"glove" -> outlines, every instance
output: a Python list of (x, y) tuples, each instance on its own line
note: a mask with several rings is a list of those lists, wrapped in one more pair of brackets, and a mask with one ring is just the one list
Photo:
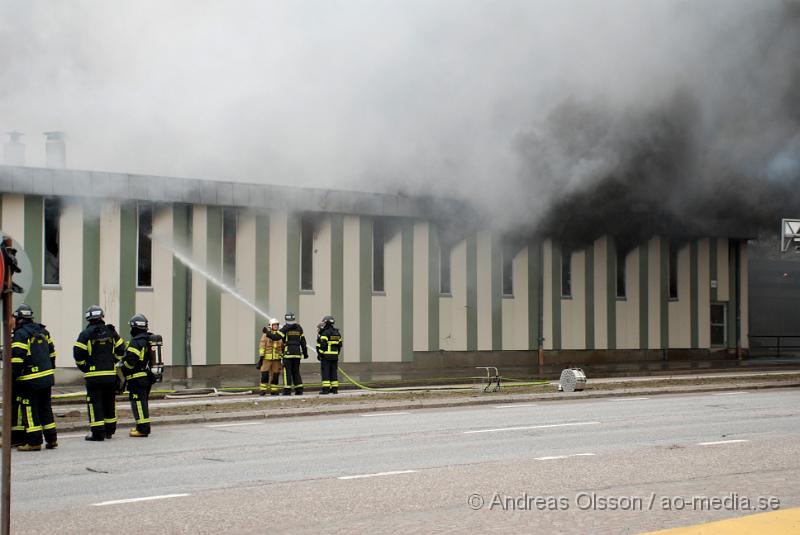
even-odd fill
[(308, 355), (307, 353), (308, 352), (304, 353), (303, 359), (308, 359)]
[(256, 369), (260, 369), (261, 365), (262, 366), (264, 358), (265, 357), (261, 356), (260, 357), (257, 364), (256, 365)]

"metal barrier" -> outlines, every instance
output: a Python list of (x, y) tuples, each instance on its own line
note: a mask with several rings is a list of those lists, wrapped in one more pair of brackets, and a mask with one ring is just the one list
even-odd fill
[(749, 338), (750, 341), (749, 348), (751, 355), (762, 350), (774, 351), (776, 357), (781, 357), (782, 352), (786, 355), (787, 353), (796, 354), (800, 354), (800, 334), (795, 334), (791, 335), (750, 335)]

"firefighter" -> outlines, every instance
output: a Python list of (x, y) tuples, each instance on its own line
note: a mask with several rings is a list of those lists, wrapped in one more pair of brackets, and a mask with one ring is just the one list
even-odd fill
[(148, 330), (149, 325), (146, 317), (141, 314), (135, 314), (129, 321), (131, 340), (126, 349), (121, 368), (126, 381), (132, 413), (135, 421), (135, 427), (130, 430), (129, 437), (147, 437), (150, 433), (150, 424), (148, 402), (151, 388), (155, 381), (155, 376), (150, 368), (152, 352), (150, 342), (151, 334)]
[(259, 389), (259, 395), (264, 396), (269, 391), (271, 396), (275, 396), (279, 394), (279, 376), (282, 370), (281, 359), (283, 355), (283, 340), (271, 340), (267, 335), (268, 330), (274, 333), (278, 331), (280, 323), (277, 319), (271, 319), (269, 326), (264, 328), (259, 343), (259, 360), (257, 366), (261, 373)]
[(85, 315), (88, 325), (79, 335), (73, 349), (73, 356), (77, 366), (84, 374), (87, 393), (87, 402), (91, 432), (84, 438), (89, 441), (101, 441), (112, 438), (116, 430), (115, 384), (116, 380), (115, 363), (125, 355), (125, 344), (113, 325), (104, 323), (104, 313), (101, 307), (92, 304), (87, 310)]
[(318, 326), (318, 332), (316, 344), (317, 352), (317, 358), (320, 362), (321, 366), (322, 388), (320, 394), (324, 395), (338, 393), (338, 360), (342, 345), (342, 339), (340, 331), (334, 325), (335, 321), (332, 316), (326, 315)]
[(278, 340), (283, 341), (284, 345), (283, 360), (283, 372), (284, 384), (283, 395), (292, 395), (292, 388), (294, 388), (295, 395), (303, 395), (303, 384), (300, 372), (300, 358), (308, 359), (307, 346), (302, 327), (296, 323), (296, 319), (294, 313), (288, 312), (285, 316), (286, 323), (279, 329), (273, 332), (269, 331), (265, 334), (272, 340)]
[(18, 445), (18, 451), (40, 451), (44, 439), (47, 449), (57, 448), (57, 433), (51, 403), (51, 389), (54, 384), (54, 377), (56, 352), (49, 334), (44, 325), (34, 322), (34, 315), (30, 306), (23, 303), (14, 311), (15, 327), (12, 338), (12, 350), (11, 359), (14, 382), (13, 390), (19, 406), (17, 428), (24, 428), (24, 443)]

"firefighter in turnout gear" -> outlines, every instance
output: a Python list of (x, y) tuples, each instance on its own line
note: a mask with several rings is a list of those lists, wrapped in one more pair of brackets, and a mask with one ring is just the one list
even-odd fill
[(14, 311), (15, 327), (13, 332), (11, 360), (14, 383), (13, 389), (18, 405), (17, 431), (24, 430), (24, 443), (18, 445), (18, 451), (41, 451), (44, 436), (47, 449), (57, 448), (57, 433), (51, 403), (51, 389), (54, 384), (54, 377), (56, 353), (50, 336), (44, 325), (34, 322), (33, 311), (27, 304), (22, 304)]
[(150, 424), (148, 402), (151, 388), (156, 378), (150, 369), (152, 352), (150, 341), (151, 334), (148, 330), (148, 320), (143, 314), (136, 314), (129, 320), (131, 340), (126, 349), (121, 368), (126, 381), (132, 413), (135, 421), (135, 428), (131, 429), (129, 435), (133, 437), (147, 437), (150, 433)]
[(340, 332), (334, 325), (335, 321), (333, 317), (328, 315), (324, 317), (322, 321), (318, 326), (318, 332), (316, 344), (317, 352), (317, 357), (321, 365), (322, 388), (320, 394), (324, 395), (338, 393), (338, 362), (339, 356), (342, 346), (342, 337)]
[(116, 430), (115, 384), (116, 380), (115, 363), (125, 355), (125, 344), (113, 325), (105, 324), (103, 309), (96, 305), (92, 305), (87, 310), (85, 316), (89, 324), (79, 335), (73, 349), (73, 356), (77, 366), (84, 374), (87, 393), (87, 401), (91, 432), (84, 438), (91, 441), (100, 441), (111, 438)]
[(259, 342), (259, 360), (257, 366), (261, 373), (259, 389), (259, 395), (263, 396), (269, 391), (270, 395), (278, 395), (279, 391), (279, 376), (282, 369), (281, 360), (283, 353), (283, 340), (271, 340), (266, 334), (268, 330), (274, 333), (278, 331), (280, 325), (278, 319), (271, 319), (269, 326), (264, 328), (263, 333)]
[(285, 323), (278, 331), (264, 333), (272, 340), (278, 340), (284, 342), (283, 365), (284, 386), (283, 395), (291, 395), (293, 386), (296, 395), (303, 395), (303, 384), (300, 372), (300, 358), (307, 359), (308, 357), (307, 346), (302, 327), (296, 323), (296, 319), (293, 313), (290, 312), (285, 315)]

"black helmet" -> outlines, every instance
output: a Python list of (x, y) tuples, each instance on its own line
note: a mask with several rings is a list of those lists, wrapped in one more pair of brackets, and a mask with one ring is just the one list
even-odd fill
[(148, 320), (144, 315), (140, 314), (136, 314), (130, 319), (129, 323), (130, 327), (144, 330), (148, 330)]
[(90, 321), (101, 320), (104, 318), (104, 312), (102, 308), (97, 305), (91, 305), (86, 311), (85, 316), (86, 320)]
[(23, 303), (13, 312), (12, 316), (16, 319), (24, 319), (33, 320), (34, 315), (32, 308), (28, 305)]
[(322, 325), (327, 324), (331, 325), (335, 324), (335, 320), (332, 316), (328, 315), (327, 315), (324, 317), (323, 318), (321, 323), (324, 324)]
[(287, 312), (285, 315), (285, 321), (288, 322), (293, 322), (296, 320), (295, 315), (295, 314), (291, 312)]

